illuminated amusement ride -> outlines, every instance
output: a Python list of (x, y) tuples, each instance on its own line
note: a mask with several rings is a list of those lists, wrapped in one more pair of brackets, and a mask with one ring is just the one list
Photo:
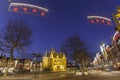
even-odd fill
[(31, 14), (35, 15), (44, 16), (48, 13), (48, 9), (40, 6), (30, 4), (22, 3), (17, 3), (12, 0), (7, 0), (11, 2), (9, 6), (8, 11), (15, 12), (23, 13), (27, 14)]
[[(117, 7), (117, 11), (114, 15), (113, 13), (112, 16), (114, 20), (116, 26), (115, 29), (115, 33), (113, 37), (113, 43), (120, 43), (120, 7)], [(108, 24), (106, 25), (111, 26), (112, 24), (112, 22), (110, 18), (99, 16), (87, 16), (88, 19), (91, 24)]]
[(100, 16), (87, 16), (88, 19), (90, 23), (95, 24), (107, 24), (109, 26), (113, 25), (112, 24), (111, 19), (106, 17)]

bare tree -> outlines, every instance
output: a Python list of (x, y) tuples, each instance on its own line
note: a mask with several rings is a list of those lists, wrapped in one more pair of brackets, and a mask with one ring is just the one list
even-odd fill
[(87, 51), (83, 49), (84, 50), (78, 50), (77, 53), (78, 54), (77, 57), (77, 61), (81, 64), (81, 68), (85, 68), (89, 65), (90, 61), (90, 57)]
[(17, 50), (24, 50), (25, 47), (31, 44), (31, 39), (30, 39), (32, 32), (32, 31), (29, 26), (24, 22), (26, 21), (18, 20), (20, 21), (14, 20), (9, 20), (8, 22), (4, 27), (3, 31), (0, 41), (1, 46), (0, 44), (0, 50), (5, 53), (9, 53), (10, 55), (10, 57), (11, 61), (14, 57), (14, 51)]
[(67, 38), (67, 39), (62, 46), (61, 50), (66, 53), (66, 54), (69, 59), (71, 58), (75, 61), (75, 65), (77, 61), (78, 62), (82, 65), (83, 65), (88, 61), (89, 57), (87, 53), (87, 48), (88, 48), (85, 43), (85, 42), (80, 39), (80, 37), (75, 34), (74, 35)]

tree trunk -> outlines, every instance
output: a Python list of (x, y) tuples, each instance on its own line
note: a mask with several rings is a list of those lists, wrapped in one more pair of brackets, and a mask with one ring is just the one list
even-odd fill
[(13, 55), (15, 47), (15, 45), (14, 45), (11, 50), (10, 56), (10, 60), (13, 60)]
[(75, 62), (75, 75), (77, 71), (76, 66), (76, 59)]
[(77, 71), (76, 67), (77, 55), (75, 49), (74, 52), (74, 60), (75, 64), (74, 62), (75, 66), (75, 75)]
[(13, 60), (13, 50), (10, 54), (10, 60)]

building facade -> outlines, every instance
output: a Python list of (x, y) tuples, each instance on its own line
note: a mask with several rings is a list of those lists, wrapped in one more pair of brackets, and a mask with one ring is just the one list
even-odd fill
[(50, 52), (46, 52), (43, 57), (42, 62), (43, 71), (44, 70), (57, 71), (66, 71), (66, 65), (67, 61), (66, 63), (66, 58), (65, 54), (61, 52), (60, 53), (54, 52), (56, 51), (52, 48)]
[(108, 54), (109, 65), (112, 66), (114, 67), (112, 68), (119, 69), (120, 69), (120, 50), (119, 46), (120, 46), (119, 44), (113, 44), (107, 52)]

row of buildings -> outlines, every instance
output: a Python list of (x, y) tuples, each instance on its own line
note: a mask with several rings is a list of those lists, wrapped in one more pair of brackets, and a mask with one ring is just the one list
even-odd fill
[(7, 58), (6, 57), (1, 55), (0, 60), (0, 71), (3, 72), (4, 72), (4, 70), (6, 67), (11, 68), (14, 70), (20, 70), (18, 71), (22, 70), (26, 70), (30, 71), (34, 69), (37, 69), (39, 71), (47, 71), (45, 70), (49, 71), (47, 70), (52, 71), (66, 71), (66, 67), (67, 61), (66, 63), (66, 58), (65, 54), (61, 52), (59, 53), (58, 53), (52, 48), (49, 52), (45, 51), (47, 52), (43, 55), (45, 56), (42, 56), (42, 61), (37, 61), (34, 57), (33, 61), (32, 59), (19, 59), (9, 60), (11, 59)]
[(93, 64), (95, 68), (103, 68), (110, 67), (114, 69), (120, 69), (120, 41), (119, 43), (120, 37), (120, 32), (116, 32), (114, 36), (113, 37), (113, 41), (111, 42), (114, 42), (110, 45), (107, 45), (104, 43), (101, 44), (100, 48), (101, 52), (98, 52), (96, 55), (96, 56), (93, 61)]

